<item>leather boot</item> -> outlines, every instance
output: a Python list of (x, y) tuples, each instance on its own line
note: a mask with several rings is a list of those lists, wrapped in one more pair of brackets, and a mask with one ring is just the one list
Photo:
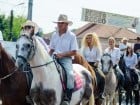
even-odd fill
[(64, 97), (63, 101), (61, 105), (70, 105), (70, 103), (72, 95), (73, 89), (67, 89), (65, 94)]
[(27, 103), (32, 104), (30, 105), (34, 105), (33, 101), (30, 95), (27, 95), (26, 98)]

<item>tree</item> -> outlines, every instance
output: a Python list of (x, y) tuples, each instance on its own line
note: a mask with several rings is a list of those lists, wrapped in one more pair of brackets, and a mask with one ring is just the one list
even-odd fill
[[(15, 18), (14, 16), (13, 22), (12, 35), (10, 39), (10, 41), (16, 41), (16, 40), (18, 37), (21, 29), (21, 25), (26, 21), (26, 18), (23, 16), (16, 16)], [(1, 16), (0, 14), (0, 30), (2, 31), (4, 40), (8, 41), (9, 40), (10, 30), (9, 31), (10, 23), (10, 16), (6, 17), (6, 16), (2, 14)]]
[(12, 39), (15, 40), (19, 37), (19, 35), (21, 28), (22, 24), (26, 21), (26, 18), (22, 16), (16, 16), (18, 17), (14, 17), (13, 26), (13, 35)]

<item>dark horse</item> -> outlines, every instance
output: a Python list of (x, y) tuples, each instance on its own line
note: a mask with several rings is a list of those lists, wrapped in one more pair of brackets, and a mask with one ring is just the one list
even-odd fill
[[(123, 58), (123, 56), (121, 56), (119, 64), (120, 69), (121, 69), (124, 74), (125, 80), (124, 86), (123, 87), (125, 91), (126, 100), (124, 101), (126, 101), (126, 105), (128, 105), (128, 104), (130, 100), (130, 105), (134, 104), (133, 103), (133, 95), (132, 95), (134, 92), (135, 100), (134, 98), (135, 102), (135, 105), (139, 105), (139, 90), (135, 90), (133, 89), (134, 87), (131, 75), (130, 69), (126, 67), (125, 62)], [(122, 89), (121, 91), (122, 88), (119, 88), (119, 105), (121, 105), (122, 99), (122, 91), (121, 93)]]
[(14, 61), (10, 55), (8, 54), (7, 53), (0, 43), (0, 96), (2, 101), (2, 105), (31, 105), (26, 102), (26, 96), (29, 92), (29, 90), (26, 79), (26, 75), (24, 73), (17, 69), (17, 67), (15, 65)]

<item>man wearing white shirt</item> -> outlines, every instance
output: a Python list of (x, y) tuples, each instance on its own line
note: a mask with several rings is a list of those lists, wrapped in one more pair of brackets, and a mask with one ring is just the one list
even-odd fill
[(69, 105), (70, 103), (70, 99), (71, 101), (72, 94), (74, 87), (74, 78), (72, 62), (72, 56), (76, 55), (76, 53), (78, 50), (78, 46), (76, 38), (76, 35), (72, 32), (69, 30), (68, 31), (68, 26), (72, 24), (72, 21), (69, 21), (67, 15), (61, 14), (60, 15), (58, 18), (58, 20), (59, 21), (53, 22), (57, 24), (57, 31), (53, 33), (50, 43), (50, 55), (55, 54), (57, 61), (61, 64), (59, 65), (63, 66), (66, 73), (66, 77), (67, 79), (66, 84), (67, 82), (64, 98), (64, 100), (61, 105)]
[(127, 47), (127, 42), (128, 40), (125, 36), (121, 41), (120, 45), (119, 43), (119, 48), (121, 52), (120, 51), (121, 55), (121, 56), (125, 54)]

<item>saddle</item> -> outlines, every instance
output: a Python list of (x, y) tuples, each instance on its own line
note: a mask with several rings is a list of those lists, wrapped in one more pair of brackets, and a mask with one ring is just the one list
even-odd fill
[[(60, 75), (60, 79), (63, 87), (64, 92), (67, 88), (67, 77), (66, 72), (63, 66), (58, 62), (57, 61), (55, 58), (55, 62), (59, 75)], [(81, 87), (82, 89), (83, 83), (83, 81), (80, 75), (76, 72), (75, 71), (74, 69), (74, 87), (73, 92), (79, 90)], [(62, 72), (61, 73), (61, 71), (62, 71)]]

